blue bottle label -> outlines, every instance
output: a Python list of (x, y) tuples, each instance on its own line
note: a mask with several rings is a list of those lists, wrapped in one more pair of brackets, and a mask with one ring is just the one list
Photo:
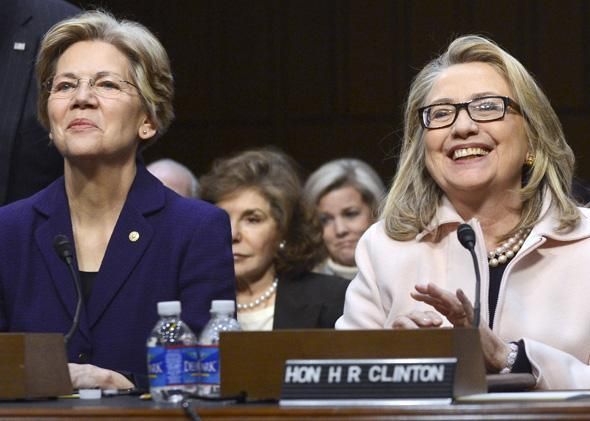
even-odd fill
[(200, 359), (200, 383), (206, 385), (219, 385), (220, 383), (219, 351), (219, 347), (215, 345), (207, 346), (203, 345), (199, 347)]
[(147, 353), (148, 369), (148, 375), (151, 387), (161, 387), (175, 385), (180, 385), (197, 384), (199, 362), (198, 364), (198, 349), (194, 346), (156, 346), (154, 347), (148, 347)]

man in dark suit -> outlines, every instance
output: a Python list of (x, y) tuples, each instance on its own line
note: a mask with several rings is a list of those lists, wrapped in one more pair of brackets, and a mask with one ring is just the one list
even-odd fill
[(51, 144), (46, 131), (37, 121), (36, 115), (37, 93), (34, 71), (35, 60), (41, 38), (54, 23), (79, 12), (78, 8), (63, 0), (2, 0), (0, 12), (0, 205), (8, 203), (28, 196), (43, 188), (63, 173), (63, 160), (56, 150)]

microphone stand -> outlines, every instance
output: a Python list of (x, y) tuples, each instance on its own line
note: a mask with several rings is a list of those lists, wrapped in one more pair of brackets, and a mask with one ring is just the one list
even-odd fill
[(460, 242), (470, 253), (475, 271), (476, 279), (476, 285), (474, 305), (473, 327), (478, 328), (480, 323), (480, 297), (481, 281), (479, 267), (477, 260), (476, 254), (474, 249), (476, 240), (475, 233), (470, 225), (466, 224), (461, 224), (457, 230), (457, 235)]
[(476, 277), (476, 285), (474, 305), (474, 310), (473, 327), (478, 328), (480, 323), (480, 293), (481, 285), (480, 274), (476, 255), (473, 246), (469, 251), (471, 255), (475, 271)]
[(82, 306), (82, 295), (80, 283), (78, 275), (75, 270), (70, 257), (66, 262), (72, 276), (76, 290), (77, 296), (77, 302), (73, 320), (72, 325), (68, 333), (64, 337), (64, 341), (66, 345), (69, 340), (77, 329), (79, 324), (79, 320)]
[(73, 262), (73, 253), (72, 246), (68, 238), (65, 235), (61, 234), (54, 237), (54, 248), (57, 254), (67, 265), (75, 285), (77, 296), (77, 303), (71, 328), (64, 337), (64, 341), (66, 345), (77, 329), (79, 324), (79, 320), (83, 301), (79, 276), (74, 267)]

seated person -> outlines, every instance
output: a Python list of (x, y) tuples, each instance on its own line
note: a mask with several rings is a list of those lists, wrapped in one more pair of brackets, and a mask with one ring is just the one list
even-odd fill
[(246, 151), (214, 163), (212, 170), (201, 178), (201, 197), (227, 211), (232, 224), (233, 253), (237, 285), (237, 317), (243, 330), (265, 330), (289, 328), (333, 328), (335, 321), (341, 314), (348, 281), (337, 277), (313, 273), (309, 271), (322, 257), (320, 226), (302, 200), (300, 179), (290, 158), (281, 152), (263, 149)]
[(0, 331), (67, 333), (71, 326), (78, 297), (69, 269), (54, 250), (54, 239), (63, 234), (73, 242), (75, 271), (80, 273), (84, 299), (79, 326), (67, 343), (70, 373), (74, 387), (128, 388), (134, 385), (123, 373), (146, 377), (146, 340), (158, 319), (157, 306), (158, 301), (181, 300), (183, 309), (182, 318), (198, 333), (209, 319), (210, 302), (214, 299), (235, 299), (234, 278), (231, 251), (231, 228), (226, 214), (207, 203), (182, 198), (163, 186), (137, 159), (138, 150), (155, 141), (168, 127), (172, 119), (173, 80), (166, 52), (152, 33), (139, 23), (117, 20), (105, 12), (90, 11), (56, 24), (43, 38), (37, 63), (38, 82), (42, 87), (38, 106), (41, 123), (50, 131), (53, 142), (64, 159), (64, 176), (33, 196), (0, 208)]
[(304, 187), (304, 197), (312, 206), (316, 207), (323, 230), (323, 240), (329, 256), (313, 270), (317, 272), (337, 275), (347, 279), (353, 279), (357, 272), (354, 255), (358, 241), (365, 231), (375, 220), (379, 204), (384, 194), (384, 186), (376, 172), (366, 163), (357, 159), (337, 159), (323, 165), (308, 177)]
[(489, 373), (529, 372), (533, 374), (538, 389), (573, 389), (590, 387), (588, 340), (590, 329), (590, 267), (584, 263), (590, 254), (590, 210), (577, 207), (570, 194), (574, 164), (574, 154), (565, 139), (560, 123), (548, 100), (528, 71), (516, 59), (489, 40), (478, 36), (462, 36), (453, 41), (444, 54), (427, 64), (416, 77), (411, 86), (405, 112), (405, 130), (398, 170), (386, 200), (381, 220), (368, 229), (359, 242), (356, 255), (359, 272), (347, 291), (344, 314), (337, 324), (338, 329), (469, 327), (478, 319), (472, 305), (475, 298), (474, 268), (469, 253), (458, 240), (457, 229), (460, 224), (469, 223), (475, 234), (475, 251), (481, 279), (481, 316), (479, 328), (486, 368)]
[(185, 166), (171, 159), (161, 159), (151, 163), (146, 167), (148, 171), (161, 181), (164, 185), (183, 197), (192, 198), (197, 198), (199, 186), (198, 181), (194, 174)]

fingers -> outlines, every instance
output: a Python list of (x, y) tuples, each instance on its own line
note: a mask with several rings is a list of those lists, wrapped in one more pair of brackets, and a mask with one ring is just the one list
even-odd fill
[(405, 316), (398, 316), (394, 321), (392, 327), (395, 329), (414, 329), (419, 327), (416, 323), (412, 321), (409, 317)]
[(432, 311), (427, 311), (423, 312), (423, 320), (425, 324), (421, 327), (437, 327), (441, 326), (443, 322), (443, 318), (442, 317), (439, 313)]
[(469, 325), (473, 315), (473, 309), (470, 302), (461, 289), (455, 293), (443, 289), (432, 283), (427, 284), (419, 284), (415, 286), (415, 290), (410, 293), (415, 300), (422, 302), (431, 306), (438, 312), (444, 316), (456, 327), (464, 327)]
[(440, 287), (433, 283), (429, 283), (425, 284), (419, 284), (415, 285), (415, 290), (423, 294), (432, 296), (434, 298), (444, 300), (449, 300), (454, 298), (454, 294)]
[(135, 386), (126, 377), (121, 374), (111, 370), (105, 369), (89, 364), (82, 364), (69, 363), (68, 366), (73, 387), (78, 389), (81, 388), (92, 388), (99, 387), (102, 389), (121, 389), (132, 388)]
[(432, 311), (414, 311), (406, 315), (400, 316), (395, 319), (392, 325), (394, 329), (404, 329), (427, 328), (437, 327), (441, 326), (443, 321), (441, 316), (437, 313)]
[(454, 294), (431, 283), (424, 285), (415, 285), (415, 291), (410, 293), (413, 298), (434, 306), (442, 306), (450, 308), (457, 307), (460, 303)]
[(460, 301), (464, 311), (469, 319), (471, 320), (473, 319), (474, 311), (473, 305), (462, 289), (458, 289), (456, 293), (456, 295), (459, 300)]
[(432, 306), (439, 312), (446, 316), (450, 314), (463, 312), (461, 303), (454, 294), (431, 283), (424, 285), (415, 285), (415, 291), (410, 293), (415, 300), (420, 301)]

